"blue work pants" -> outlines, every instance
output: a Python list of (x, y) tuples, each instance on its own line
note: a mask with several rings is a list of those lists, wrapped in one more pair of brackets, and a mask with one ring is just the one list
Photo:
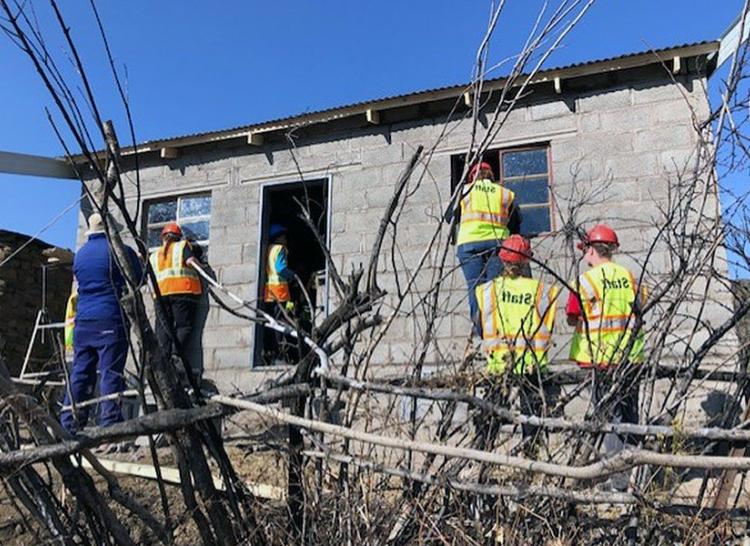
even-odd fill
[(479, 319), (479, 311), (475, 291), (477, 286), (494, 279), (502, 273), (503, 267), (498, 255), (499, 250), (502, 240), (488, 240), (479, 242), (465, 243), (457, 247), (457, 256), (467, 284), (469, 305), (474, 335), (481, 338), (481, 325)]
[[(123, 324), (94, 321), (76, 321), (74, 332), (74, 361), (63, 403), (64, 407), (71, 405), (71, 397), (77, 404), (93, 398), (97, 381), (97, 372), (99, 377), (99, 395), (103, 396), (125, 391), (124, 371), (128, 348), (127, 330)], [(76, 416), (69, 410), (61, 411), (61, 425), (72, 434), (86, 426), (92, 405), (77, 409)], [(99, 403), (99, 425), (108, 426), (122, 421), (121, 401), (117, 400), (106, 400)]]

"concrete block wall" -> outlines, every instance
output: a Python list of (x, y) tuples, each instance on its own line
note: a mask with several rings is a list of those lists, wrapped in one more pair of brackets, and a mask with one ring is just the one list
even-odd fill
[[(270, 143), (260, 147), (215, 145), (183, 150), (183, 156), (173, 160), (149, 159), (141, 171), (143, 199), (208, 190), (212, 196), (210, 261), (221, 281), (251, 301), (258, 295), (260, 206), (263, 185), (298, 180), (297, 164), (306, 178), (330, 177), (331, 207), (330, 243), (334, 261), (342, 275), (367, 262), (377, 229), (400, 175), (418, 144), (435, 149), (427, 169), (418, 169), (410, 182), (408, 199), (401, 209), (395, 249), (388, 234), (378, 263), (379, 285), (388, 291), (381, 314), (386, 318), (395, 313), (391, 328), (373, 355), (373, 364), (396, 366), (413, 353), (427, 326), (425, 307), (431, 285), (442, 276), (442, 290), (437, 303), (442, 312), (425, 361), (430, 365), (446, 365), (461, 356), (470, 329), (464, 281), (455, 261), (455, 248), (448, 248), (444, 267), (440, 267), (449, 235), (441, 219), (450, 195), (450, 156), (465, 152), (472, 126), (468, 120), (451, 120), (444, 132), (445, 115), (389, 124), (385, 115), (383, 125), (339, 130), (296, 142), (296, 164), (285, 145)], [(685, 97), (701, 116), (708, 109), (701, 81), (681, 78), (679, 88), (664, 78), (595, 91), (566, 91), (562, 96), (542, 95), (514, 111), (493, 141), (493, 148), (549, 143), (552, 161), (553, 229), (559, 229), (567, 219), (567, 206), (581, 194), (594, 194), (596, 202), (580, 208), (575, 220), (590, 225), (603, 219), (618, 229), (624, 244), (620, 261), (637, 267), (654, 234), (654, 221), (666, 196), (667, 179), (690, 160), (696, 141)], [(268, 377), (270, 371), (251, 368), (254, 328), (217, 309), (210, 310), (204, 340), (206, 370), (222, 387), (235, 386), (246, 388)], [(561, 233), (550, 233), (534, 239), (535, 252), (566, 280), (576, 275), (576, 256), (565, 247)], [(398, 286), (403, 287), (424, 255), (426, 266), (416, 277), (413, 292), (396, 311)], [(560, 320), (557, 351), (564, 356), (570, 332)], [(667, 257), (657, 252), (651, 267), (667, 267)], [(716, 298), (723, 301), (724, 292), (715, 286)], [(719, 321), (723, 312), (719, 306), (713, 311)]]

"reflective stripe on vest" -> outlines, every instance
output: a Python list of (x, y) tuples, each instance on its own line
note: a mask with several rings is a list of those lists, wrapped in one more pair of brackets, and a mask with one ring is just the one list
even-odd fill
[(480, 285), (476, 290), (478, 304), (479, 304), (483, 338), (482, 347), (488, 354), (488, 368), (491, 373), (503, 373), (508, 363), (512, 363), (514, 373), (519, 374), (531, 371), (536, 364), (543, 367), (547, 364), (553, 326), (557, 294), (556, 287), (546, 291), (543, 284), (537, 280), (520, 277), (513, 278), (499, 277), (493, 281)]
[[(570, 358), (582, 364), (590, 364), (604, 366), (626, 360), (636, 363), (643, 361), (644, 337), (642, 329), (638, 333), (636, 339), (631, 341), (635, 319), (633, 307), (637, 294), (637, 284), (633, 275), (628, 269), (612, 262), (606, 262), (581, 275), (578, 280), (579, 296), (583, 304), (583, 318), (576, 328), (571, 347)], [(632, 341), (632, 346), (628, 355), (623, 354)], [(641, 298), (645, 302), (645, 290), (641, 290)]]
[(276, 268), (276, 262), (281, 252), (286, 249), (280, 244), (273, 244), (269, 249), (266, 270), (267, 279), (264, 294), (264, 302), (286, 302), (291, 300), (291, 296), (288, 283), (284, 278), (280, 276)]
[(180, 294), (200, 295), (203, 291), (198, 274), (191, 267), (184, 263), (183, 258), (185, 246), (190, 244), (186, 241), (178, 241), (170, 244), (166, 252), (164, 245), (152, 253), (149, 260), (157, 281), (161, 295), (166, 296)]
[(499, 184), (490, 180), (476, 180), (472, 185), (467, 195), (460, 200), (461, 216), (457, 240), (457, 244), (461, 244), (489, 240), (503, 240), (510, 234), (507, 225), (509, 220), (511, 207), (515, 196), (513, 192)]

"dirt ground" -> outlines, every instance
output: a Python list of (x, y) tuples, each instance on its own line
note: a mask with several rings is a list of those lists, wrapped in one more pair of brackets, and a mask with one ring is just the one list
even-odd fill
[[(264, 443), (281, 437), (282, 431), (267, 428), (260, 424), (244, 422), (239, 427), (237, 423), (225, 423), (224, 432), (227, 453), (240, 479), (251, 485), (271, 486), (273, 493), (284, 493), (286, 486), (286, 469), (283, 457), (277, 453), (263, 448)], [(34, 521), (26, 514), (20, 514), (6, 488), (0, 489), (0, 545), (5, 546), (20, 546), (46, 544), (45, 537), (36, 534)], [(185, 507), (178, 484), (168, 482), (165, 486), (171, 519), (177, 524), (174, 533), (176, 546), (187, 546), (201, 543), (199, 535)], [(163, 509), (156, 480), (124, 474), (115, 470), (115, 475), (121, 488), (133, 496), (138, 502), (159, 519), (163, 520)], [(150, 533), (125, 510), (111, 500), (110, 506), (131, 531), (132, 537), (137, 544), (146, 545), (156, 543)], [(69, 494), (64, 493), (60, 478), (51, 466), (39, 464), (34, 467), (45, 480), (52, 480), (54, 490), (71, 514), (76, 517), (75, 503)], [(149, 449), (144, 445), (123, 453), (97, 454), (100, 459), (147, 465), (152, 465)], [(157, 448), (159, 463), (164, 468), (176, 468), (170, 447)], [(104, 498), (110, 499), (105, 480), (88, 470), (95, 479), (97, 488)], [(278, 504), (279, 500), (270, 499), (263, 502)], [(220, 474), (214, 466), (214, 477)], [(248, 428), (256, 430), (251, 434), (247, 433)]]

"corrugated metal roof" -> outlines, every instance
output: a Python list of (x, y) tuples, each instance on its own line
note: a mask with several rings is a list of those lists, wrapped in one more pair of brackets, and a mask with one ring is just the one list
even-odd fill
[[(426, 102), (433, 95), (448, 92), (459, 94), (469, 89), (470, 83), (464, 83), (377, 98), (288, 116), (260, 122), (212, 131), (194, 133), (148, 141), (139, 144), (139, 149), (152, 150), (166, 145), (179, 146), (181, 141), (209, 140), (220, 140), (224, 138), (235, 138), (243, 135), (234, 133), (251, 132), (271, 126), (284, 125), (294, 121), (298, 123), (315, 122), (315, 118), (329, 113), (333, 115), (340, 111), (369, 107), (376, 109), (380, 104), (400, 101), (414, 103), (413, 99), (424, 97)], [(650, 55), (658, 56), (665, 53), (677, 54), (682, 50), (701, 50), (693, 55), (712, 53), (719, 50), (719, 41), (702, 41), (657, 49), (640, 51), (606, 58), (565, 65), (542, 70), (537, 75), (536, 81), (549, 81), (554, 76), (584, 68), (596, 68), (600, 64), (602, 72), (620, 69), (616, 66), (610, 66), (618, 62)], [(487, 85), (504, 81), (504, 76), (486, 80)], [(189, 142), (182, 145), (188, 145), (195, 142)], [(642, 64), (651, 64), (649, 61)]]

